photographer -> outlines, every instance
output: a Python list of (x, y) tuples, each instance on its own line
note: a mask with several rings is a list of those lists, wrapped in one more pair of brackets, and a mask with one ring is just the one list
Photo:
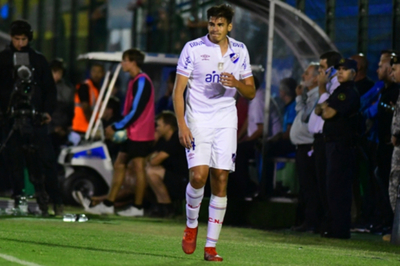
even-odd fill
[[(10, 45), (0, 53), (0, 94), (1, 128), (5, 137), (1, 141), (4, 153), (8, 156), (11, 163), (13, 182), (13, 196), (18, 200), (24, 186), (23, 177), (24, 166), (28, 168), (30, 179), (35, 188), (37, 201), (43, 216), (48, 216), (48, 196), (45, 189), (45, 182), (55, 204), (61, 204), (61, 199), (58, 191), (55, 158), (49, 137), (47, 124), (51, 121), (51, 116), (56, 104), (56, 89), (50, 68), (44, 56), (29, 47), (29, 43), (32, 39), (33, 33), (30, 25), (26, 21), (18, 20), (11, 23), (10, 29), (11, 41)], [(24, 67), (26, 76), (22, 76), (20, 70)], [(18, 58), (23, 58), (20, 62)]]

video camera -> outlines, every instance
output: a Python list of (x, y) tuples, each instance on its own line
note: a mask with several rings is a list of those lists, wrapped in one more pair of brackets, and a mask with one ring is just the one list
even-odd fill
[(34, 69), (30, 64), (29, 58), (29, 54), (25, 52), (15, 52), (13, 58), (13, 63), (14, 67), (13, 74), (14, 83), (13, 90), (11, 94), (9, 102), (9, 106), (7, 114), (8, 118), (14, 119), (14, 123), (20, 123), (18, 127), (20, 130), (22, 126), (30, 126), (41, 122), (43, 117), (41, 113), (36, 112), (35, 108), (31, 105), (31, 100), (37, 85), (34, 79)]

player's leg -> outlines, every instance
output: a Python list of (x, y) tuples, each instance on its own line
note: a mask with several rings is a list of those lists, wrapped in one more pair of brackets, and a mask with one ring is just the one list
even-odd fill
[(147, 165), (146, 168), (146, 179), (156, 196), (158, 204), (159, 203), (167, 204), (171, 203), (171, 200), (166, 187), (163, 181), (166, 172), (164, 167), (160, 166), (155, 166)]
[(210, 198), (209, 209), (209, 213), (207, 233), (207, 239), (206, 241), (204, 259), (210, 261), (222, 261), (222, 257), (218, 255), (215, 248), (220, 234), (227, 206), (227, 201), (226, 192), (229, 170), (213, 169), (212, 167), (211, 172), (211, 177), (210, 181), (211, 185), (211, 192), (212, 194)]
[(204, 259), (210, 261), (222, 261), (222, 257), (218, 255), (215, 248), (220, 234), (227, 206), (227, 189), (228, 175), (230, 171), (234, 171), (235, 167), (236, 149), (236, 129), (232, 128), (223, 128), (221, 129), (216, 129), (213, 140), (211, 164), (211, 177), (210, 181), (212, 194), (210, 199), (209, 210), (209, 214), (207, 234), (207, 239), (204, 254)]
[(189, 170), (189, 183), (186, 188), (186, 207), (187, 221), (182, 242), (182, 248), (186, 254), (190, 254), (194, 252), (196, 245), (198, 223), (198, 219), (201, 201), (202, 201), (204, 192), (204, 187), (208, 178), (211, 155), (212, 138), (215, 130), (207, 128), (191, 128), (191, 131), (194, 138), (191, 149), (187, 150), (186, 154)]
[(197, 234), (198, 228), (198, 219), (200, 208), (204, 193), (204, 187), (206, 183), (208, 177), (209, 171), (209, 165), (200, 165), (190, 168), (189, 173), (189, 182), (186, 189), (186, 213), (187, 217), (186, 228), (184, 232), (184, 236), (182, 242), (182, 248), (186, 254), (191, 254), (195, 251), (196, 247)]
[(114, 164), (114, 171), (110, 189), (106, 199), (94, 206), (94, 202), (90, 202), (89, 208), (86, 208), (84, 204), (85, 209), (88, 213), (97, 214), (114, 214), (114, 202), (116, 198), (124, 179), (125, 175), (126, 168), (126, 164), (128, 160), (128, 154), (123, 152), (119, 152), (116, 160)]

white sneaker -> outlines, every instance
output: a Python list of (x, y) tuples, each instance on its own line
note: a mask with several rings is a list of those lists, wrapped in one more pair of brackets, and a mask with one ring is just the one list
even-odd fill
[(86, 209), (84, 210), (88, 213), (95, 214), (114, 214), (114, 206), (111, 206), (109, 207), (105, 205), (104, 204), (102, 201), (101, 203), (93, 207)]
[(73, 191), (73, 197), (77, 199), (84, 209), (86, 211), (88, 210), (91, 202), (89, 198), (84, 197), (81, 191)]
[(132, 206), (124, 210), (116, 212), (118, 213), (116, 214), (120, 216), (133, 217), (137, 217), (142, 216), (144, 215), (144, 211), (142, 207), (142, 209), (139, 209), (135, 207)]

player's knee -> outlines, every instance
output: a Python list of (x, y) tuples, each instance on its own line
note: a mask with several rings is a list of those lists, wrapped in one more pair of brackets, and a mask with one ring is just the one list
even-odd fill
[(190, 178), (190, 182), (193, 187), (196, 188), (200, 188), (204, 186), (206, 182), (206, 177), (204, 177), (201, 173), (197, 172), (191, 172)]

